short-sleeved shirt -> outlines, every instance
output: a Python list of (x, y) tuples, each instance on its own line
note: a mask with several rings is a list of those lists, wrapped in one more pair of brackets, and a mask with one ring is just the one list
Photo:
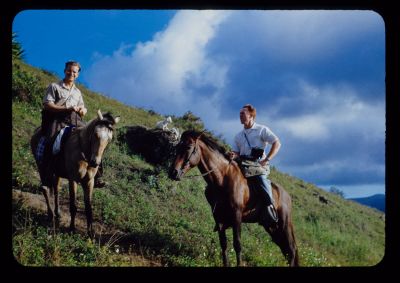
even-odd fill
[[(267, 144), (273, 144), (279, 138), (266, 126), (254, 123), (252, 127), (248, 129), (244, 129), (236, 135), (234, 139), (233, 150), (234, 151), (239, 153), (239, 155), (245, 155), (249, 156), (251, 153), (251, 147), (262, 148), (265, 150)], [(246, 139), (245, 135), (246, 133), (247, 138), (249, 142), (248, 143)], [(264, 155), (265, 158), (265, 152)]]
[(82, 95), (80, 91), (75, 85), (75, 84), (69, 89), (65, 86), (64, 82), (62, 80), (56, 83), (51, 83), (48, 87), (46, 91), (46, 94), (44, 98), (43, 103), (46, 103), (51, 102), (56, 103), (60, 100), (66, 98), (66, 101), (61, 105), (65, 105), (68, 109), (68, 107), (77, 106), (84, 106)]

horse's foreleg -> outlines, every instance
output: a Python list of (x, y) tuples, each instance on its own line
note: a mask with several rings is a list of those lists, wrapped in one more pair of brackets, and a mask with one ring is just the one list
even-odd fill
[(53, 183), (54, 193), (54, 208), (56, 223), (57, 226), (59, 226), (60, 215), (59, 202), (59, 191), (61, 182), (61, 178), (59, 177), (54, 177)]
[(49, 188), (46, 186), (42, 186), (41, 185), (40, 190), (44, 196), (46, 202), (47, 208), (48, 219), (53, 222), (54, 214), (50, 201), (49, 192)]
[(295, 267), (299, 266), (299, 260), (297, 247), (295, 239), (293, 227), (292, 223), (289, 223), (288, 227), (286, 231), (286, 236), (288, 248), (287, 255), (288, 253), (288, 262), (291, 267)]
[(93, 221), (92, 204), (91, 206), (92, 200), (92, 195), (94, 184), (94, 178), (90, 178), (87, 182), (83, 182), (84, 195), (85, 209), (86, 216), (87, 220), (87, 231), (90, 238), (93, 238), (94, 234), (92, 223)]
[(70, 214), (71, 218), (70, 225), (70, 230), (71, 232), (75, 232), (75, 219), (77, 211), (76, 202), (77, 184), (75, 181), (69, 180), (69, 190), (70, 208)]
[(229, 263), (227, 255), (227, 240), (225, 228), (223, 228), (219, 227), (218, 232), (220, 244), (222, 252), (222, 256), (223, 262), (224, 267), (230, 266), (229, 265)]
[(241, 244), (240, 240), (241, 236), (241, 215), (240, 211), (237, 211), (236, 210), (234, 218), (235, 217), (233, 225), (233, 243), (234, 249), (236, 254), (237, 266), (241, 266)]

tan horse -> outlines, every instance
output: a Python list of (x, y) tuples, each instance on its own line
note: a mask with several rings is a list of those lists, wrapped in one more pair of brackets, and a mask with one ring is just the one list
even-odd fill
[(250, 188), (237, 163), (226, 158), (225, 151), (216, 141), (204, 134), (194, 131), (187, 131), (182, 134), (181, 140), (176, 149), (176, 156), (169, 173), (170, 177), (175, 180), (180, 180), (184, 174), (194, 167), (198, 167), (208, 185), (205, 193), (212, 210), (216, 225), (222, 250), (223, 265), (228, 267), (226, 229), (232, 226), (233, 232), (233, 243), (236, 254), (237, 266), (241, 266), (241, 223), (260, 223), (271, 236), (273, 241), (280, 247), (290, 266), (299, 266), (298, 255), (291, 214), (292, 207), (290, 195), (279, 185), (272, 183), (275, 207), (279, 218), (277, 227), (272, 227), (267, 223), (261, 221), (261, 212), (266, 212), (262, 208), (263, 198), (258, 197), (256, 190)]
[[(119, 117), (114, 118), (111, 114), (105, 113), (103, 116), (100, 110), (97, 111), (98, 117), (92, 120), (85, 126), (75, 128), (65, 142), (63, 150), (54, 161), (54, 173), (52, 177), (52, 188), (41, 187), (42, 192), (46, 200), (49, 218), (53, 220), (55, 215), (56, 224), (60, 218), (58, 193), (60, 185), (61, 178), (66, 178), (69, 182), (70, 212), (71, 216), (70, 230), (75, 231), (76, 202), (77, 182), (82, 185), (84, 192), (85, 211), (87, 219), (87, 230), (90, 237), (94, 236), (92, 224), (93, 220), (92, 211), (92, 196), (94, 184), (94, 177), (96, 174), (105, 149), (112, 139), (115, 125), (119, 121)], [(31, 149), (34, 156), (36, 151), (40, 137), (40, 126), (35, 132), (31, 139)], [(49, 189), (54, 195), (54, 211), (50, 203), (49, 195)]]

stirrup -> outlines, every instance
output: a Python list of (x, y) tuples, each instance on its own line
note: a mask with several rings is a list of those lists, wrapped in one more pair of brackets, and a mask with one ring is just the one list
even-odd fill
[(94, 183), (94, 187), (97, 188), (102, 188), (106, 186), (107, 185), (109, 184), (107, 182), (102, 180), (103, 179), (95, 179)]
[(267, 208), (268, 213), (272, 221), (276, 223), (278, 222), (278, 217), (275, 209), (273, 205), (271, 203)]

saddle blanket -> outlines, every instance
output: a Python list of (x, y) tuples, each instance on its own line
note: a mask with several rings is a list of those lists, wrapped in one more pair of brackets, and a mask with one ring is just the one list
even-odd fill
[(62, 128), (58, 134), (53, 144), (52, 151), (53, 155), (55, 155), (59, 153), (61, 149), (63, 142), (70, 132), (73, 127), (67, 126), (63, 128)]
[(41, 162), (43, 158), (44, 153), (47, 140), (45, 136), (42, 136), (39, 141), (38, 144), (35, 157), (36, 157), (37, 162), (41, 163)]

